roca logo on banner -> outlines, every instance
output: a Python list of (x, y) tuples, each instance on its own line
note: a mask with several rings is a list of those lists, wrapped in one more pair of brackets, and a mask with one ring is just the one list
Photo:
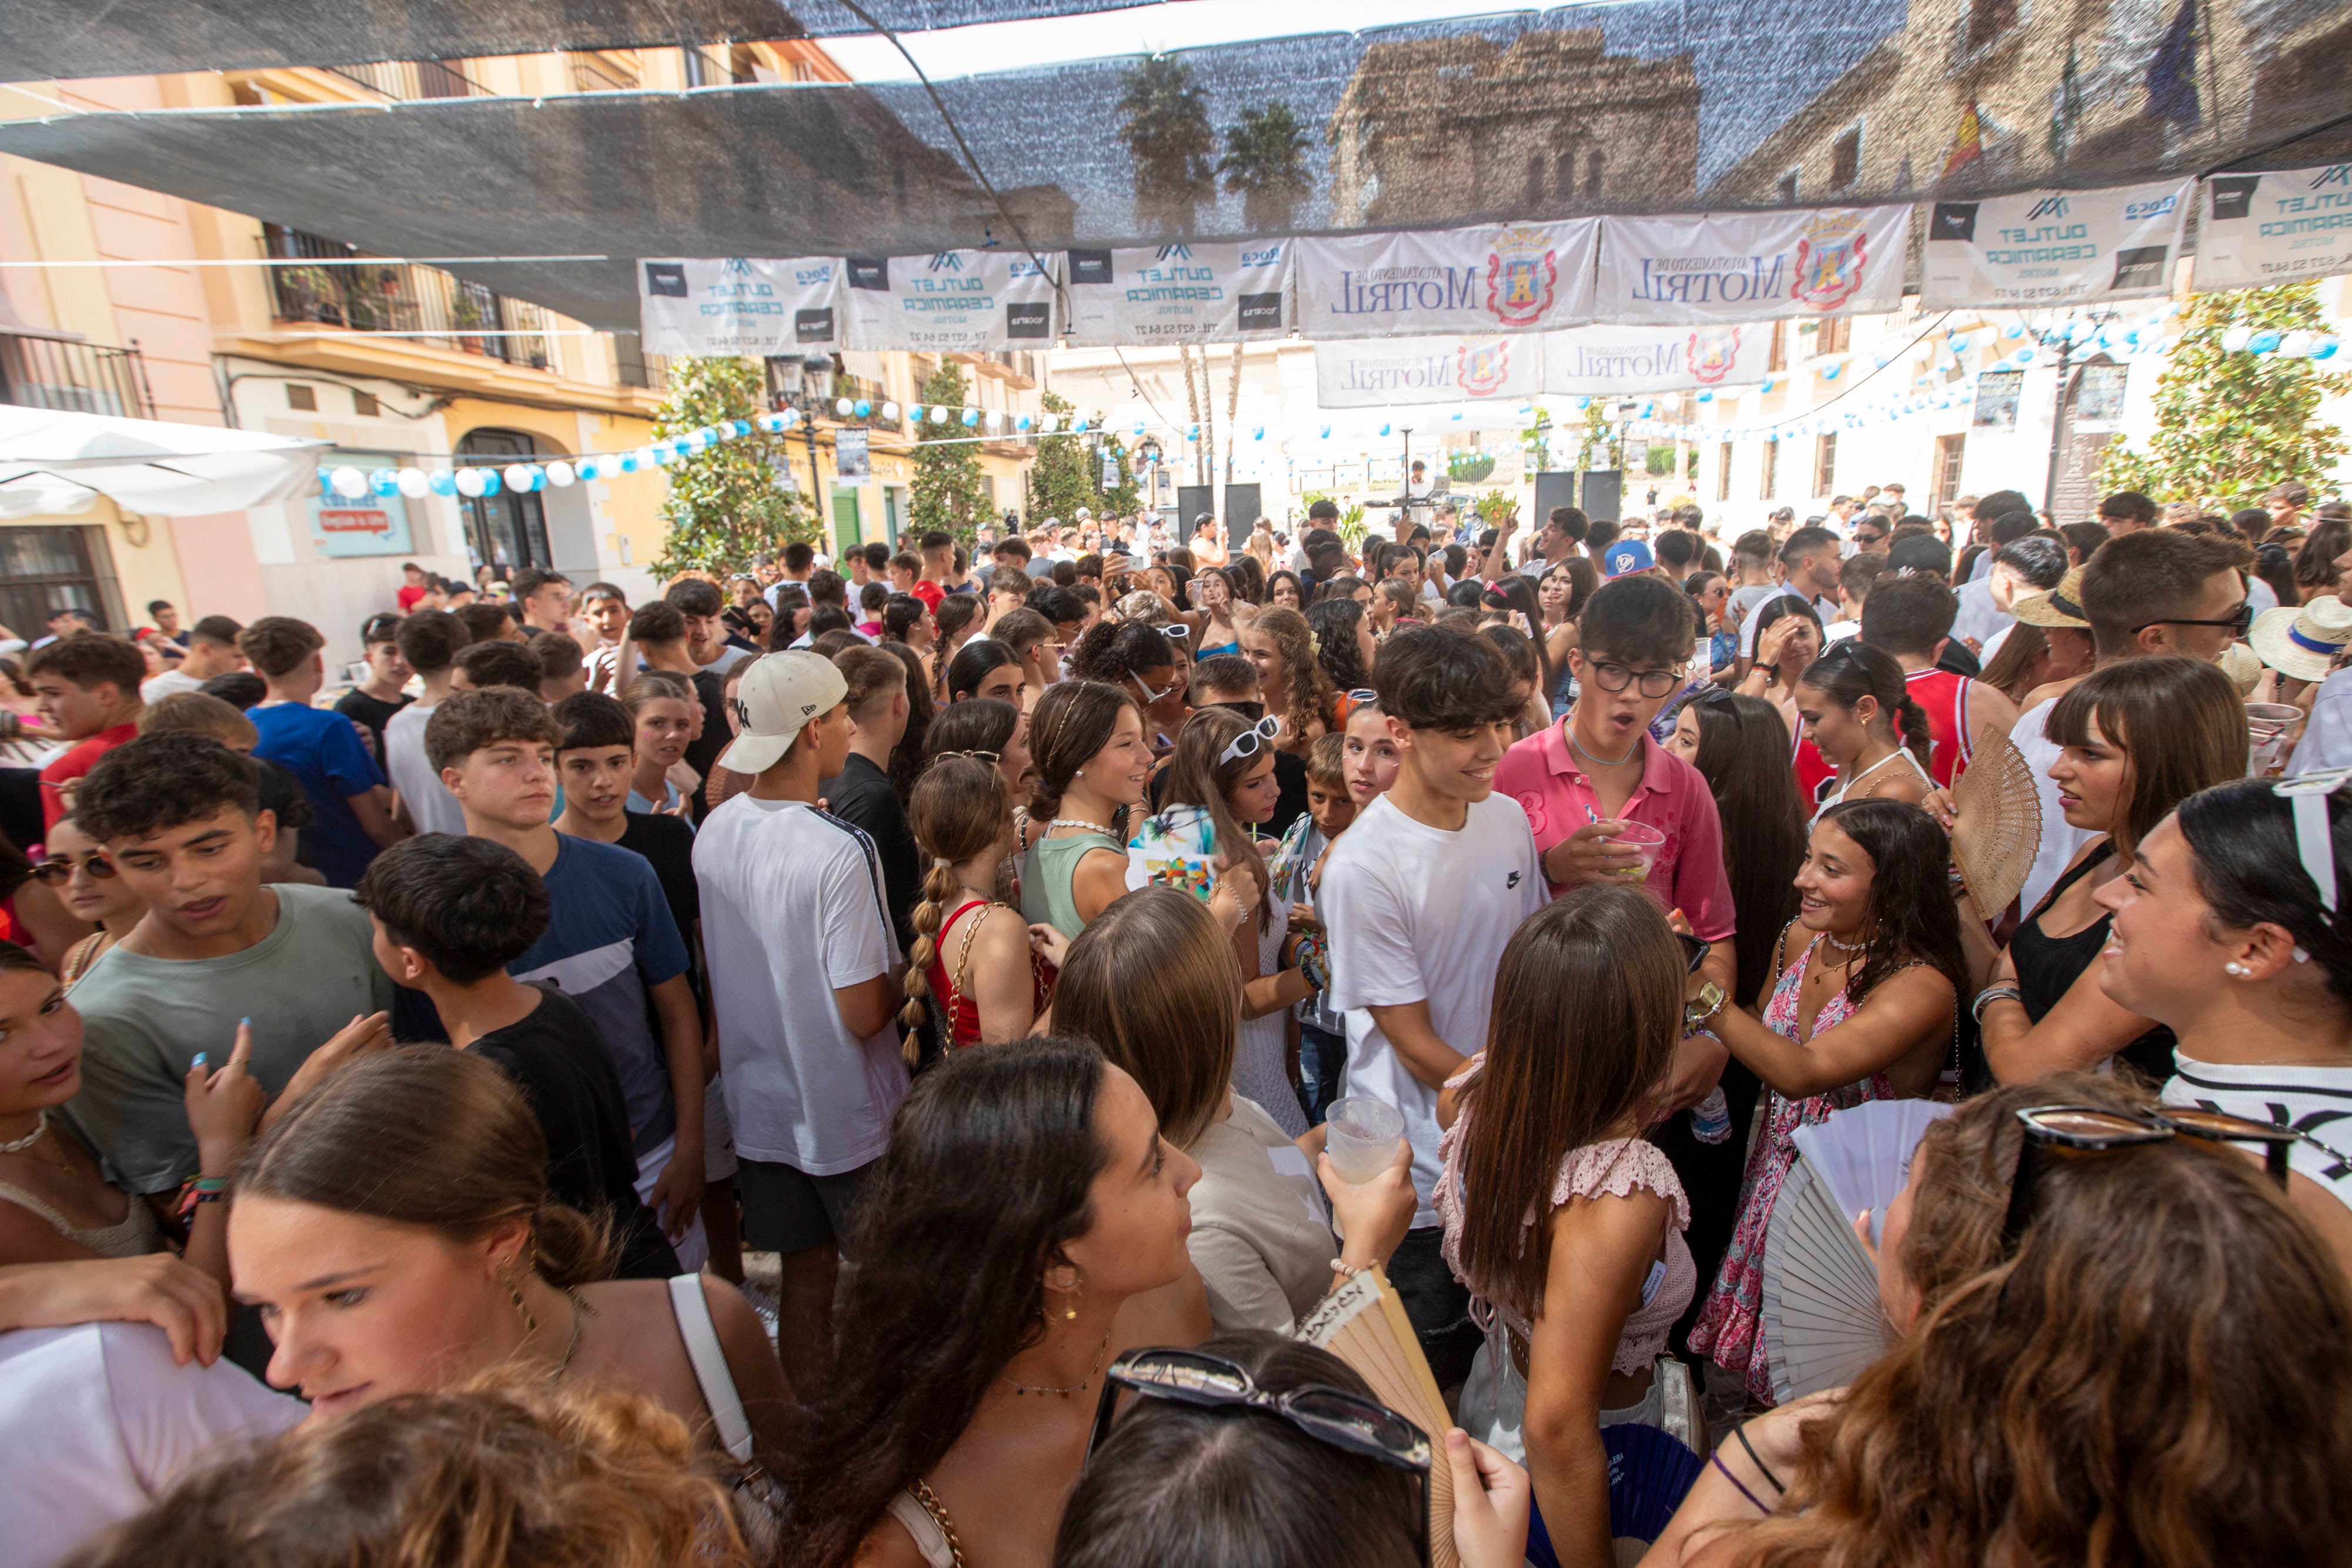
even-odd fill
[(1506, 229), (1498, 235), (1487, 262), (1486, 309), (1502, 324), (1510, 327), (1528, 327), (1539, 321), (1552, 307), (1557, 281), (1556, 256), (1544, 229)]

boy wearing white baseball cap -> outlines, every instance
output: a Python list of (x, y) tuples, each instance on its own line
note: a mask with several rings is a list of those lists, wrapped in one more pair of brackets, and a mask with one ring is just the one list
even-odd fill
[(772, 653), (745, 666), (730, 710), (737, 737), (719, 762), (754, 781), (710, 813), (698, 831), (693, 853), (720, 1058), (720, 1075), (739, 1155), (745, 1245), (782, 1254), (778, 1343), (795, 1388), (821, 1385), (839, 1246), (865, 1168), (880, 1157), (908, 1077), (894, 1017), (900, 999), (883, 874), (874, 845), (865, 833), (818, 808), (819, 781), (842, 771), (852, 740), (845, 679), (830, 661), (811, 652)]

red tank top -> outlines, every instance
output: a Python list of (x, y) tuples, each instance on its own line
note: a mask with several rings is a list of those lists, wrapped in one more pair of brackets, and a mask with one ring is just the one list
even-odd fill
[[(937, 936), (933, 958), (925, 974), (933, 994), (940, 998), (950, 1020), (952, 1048), (961, 1049), (981, 1043), (980, 1020), (976, 1003), (969, 993), (951, 985), (949, 964), (951, 952), (961, 956), (961, 937), (950, 944), (950, 935), (967, 913), (988, 906), (988, 901), (973, 898), (958, 906), (942, 924)], [(1043, 1011), (1050, 997), (1051, 982), (1047, 967), (1033, 950), (1030, 956), (1033, 982), (1033, 1015)]]
[(1972, 756), (1972, 738), (1968, 732), (1967, 709), (1971, 682), (1969, 678), (1938, 667), (1906, 675), (1907, 694), (1925, 709), (1931, 740), (1930, 775), (1937, 786), (1948, 789), (1968, 767)]

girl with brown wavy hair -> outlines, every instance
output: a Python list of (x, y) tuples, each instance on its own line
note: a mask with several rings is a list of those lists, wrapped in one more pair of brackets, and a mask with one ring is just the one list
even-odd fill
[(667, 1281), (609, 1281), (606, 1228), (550, 1197), (546, 1142), (521, 1094), (493, 1062), (441, 1046), (394, 1049), (345, 1068), (295, 1103), (250, 1150), (237, 1174), (228, 1228), (229, 1260), (238, 1298), (257, 1307), (275, 1343), (268, 1380), (310, 1401), (314, 1427), (402, 1394), (442, 1391), (496, 1366), (525, 1367), (550, 1380), (596, 1384), (651, 1398), (697, 1428), (699, 1442), (743, 1460), (769, 1451), (790, 1394), (759, 1318), (735, 1287), (710, 1276)]
[(1690, 1207), (1673, 1165), (1642, 1133), (1654, 1119), (1682, 1033), (1685, 952), (1654, 898), (1640, 888), (1596, 883), (1579, 887), (1529, 918), (1513, 936), (1502, 956), (1486, 1046), (1448, 1086), (1460, 1109), (1441, 1144), (1445, 1167), (1432, 1197), (1445, 1222), (1444, 1254), (1490, 1326), (1460, 1399), (1464, 1430), (1530, 1468), (1538, 1509), (1564, 1561), (1609, 1562), (1609, 1461), (1600, 1436), (1603, 1425), (1664, 1425), (1664, 1389), (1655, 1371), (1671, 1329), (1696, 1291), (1696, 1270), (1685, 1237)]
[(1242, 651), (1257, 668), (1268, 711), (1283, 719), (1281, 748), (1303, 757), (1315, 739), (1333, 727), (1335, 694), (1317, 655), (1314, 634), (1303, 614), (1277, 606), (1266, 606), (1239, 633)]
[(1726, 1441), (1651, 1555), (1654, 1561), (1766, 1567), (1916, 1568), (1918, 1564), (2114, 1565), (2200, 1568), (2225, 1563), (2347, 1564), (2352, 1553), (2352, 1294), (2326, 1246), (2251, 1159), (2230, 1146), (2185, 1136), (2086, 1152), (2040, 1151), (2024, 1227), (2012, 1248), (2002, 1238), (2024, 1134), (2015, 1112), (2038, 1102), (2144, 1111), (2137, 1093), (2081, 1074), (1972, 1101), (1922, 1139), (1905, 1194), (1888, 1212), (1881, 1270), (1898, 1266), (1889, 1304), (1905, 1336), (1847, 1388), (1789, 1405)]
[(929, 864), (911, 920), (916, 933), (903, 979), (908, 1001), (899, 1019), (910, 1031), (921, 1024), (934, 997), (944, 1013), (947, 1041), (953, 1049), (1021, 1040), (1032, 1033), (1049, 1003), (1054, 976), (1066, 957), (1067, 941), (1050, 925), (1029, 925), (994, 894), (998, 871), (1014, 851), (1015, 827), (1010, 796), (996, 762), (961, 752), (937, 757), (915, 785), (909, 810), (909, 828)]

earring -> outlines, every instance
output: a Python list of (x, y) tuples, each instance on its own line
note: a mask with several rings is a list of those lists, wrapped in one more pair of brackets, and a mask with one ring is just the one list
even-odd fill
[(1075, 777), (1080, 778), (1084, 778), (1084, 768), (1076, 769)]
[(2252, 973), (2247, 966), (2235, 960), (2224, 964), (2225, 974), (2242, 978)]
[(537, 1325), (535, 1315), (531, 1312), (520, 1290), (513, 1265), (511, 1261), (501, 1267), (500, 1277), (507, 1289), (511, 1303), (524, 1323), (526, 1339), (535, 1335)]

